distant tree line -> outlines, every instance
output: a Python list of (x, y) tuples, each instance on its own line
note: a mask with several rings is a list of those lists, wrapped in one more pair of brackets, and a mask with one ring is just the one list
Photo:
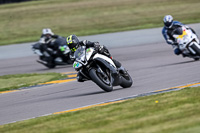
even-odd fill
[(13, 3), (21, 2), (28, 1), (32, 1), (30, 0), (0, 0), (0, 4)]

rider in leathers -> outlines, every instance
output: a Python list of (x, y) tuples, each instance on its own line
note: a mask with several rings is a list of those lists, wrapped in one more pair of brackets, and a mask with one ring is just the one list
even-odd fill
[(51, 61), (53, 58), (60, 57), (62, 56), (62, 50), (63, 48), (66, 44), (66, 40), (65, 38), (58, 35), (55, 35), (52, 31), (51, 29), (47, 28), (42, 30), (42, 34), (40, 39), (39, 42), (41, 43), (40, 48), (41, 53), (45, 52), (45, 51), (51, 56), (49, 57), (40, 57), (44, 59), (42, 60)]
[(41, 52), (46, 51), (48, 51), (48, 48), (55, 49), (52, 41), (58, 38), (59, 36), (54, 34), (51, 29), (47, 28), (42, 30), (42, 34), (39, 41), (41, 43), (41, 47), (40, 48)]
[[(178, 21), (173, 21), (173, 17), (170, 15), (166, 15), (163, 20), (165, 26), (163, 27), (162, 32), (163, 36), (168, 44), (172, 45), (173, 49), (174, 49), (174, 53), (177, 55), (183, 54), (181, 50), (179, 49), (176, 41), (173, 37), (172, 34), (173, 30), (174, 30), (179, 27), (185, 26), (186, 28), (191, 29), (194, 34), (196, 34), (194, 30), (188, 26), (185, 25)], [(185, 56), (187, 55), (182, 55)]]
[[(103, 45), (99, 45), (99, 42), (93, 42), (85, 40), (81, 41), (79, 41), (78, 37), (75, 35), (71, 35), (67, 37), (67, 44), (71, 51), (71, 52), (73, 56), (74, 52), (78, 49), (78, 47), (82, 46), (86, 46), (86, 48), (93, 47), (95, 48), (95, 50), (104, 55), (112, 59), (118, 69), (119, 68), (121, 67), (121, 63), (114, 59), (112, 57), (107, 48)], [(77, 77), (77, 81), (80, 82), (85, 82), (83, 81), (88, 80), (84, 78), (80, 72), (78, 72)]]

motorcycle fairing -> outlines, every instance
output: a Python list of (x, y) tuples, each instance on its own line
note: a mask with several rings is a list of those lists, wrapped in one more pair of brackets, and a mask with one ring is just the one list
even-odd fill
[(184, 36), (188, 35), (187, 34), (187, 33), (184, 29), (182, 33), (182, 34), (177, 36), (176, 38), (179, 39), (177, 38), (184, 39)]
[(100, 54), (97, 53), (93, 58), (93, 59), (100, 58), (101, 58), (108, 62), (114, 67), (116, 68), (115, 64), (114, 63), (111, 59), (104, 55)]
[[(191, 47), (192, 45), (196, 45), (196, 48), (197, 46), (200, 50), (199, 41), (200, 40), (198, 40), (196, 35), (194, 34), (193, 33), (190, 29), (188, 29), (183, 26), (184, 27), (180, 27), (180, 28), (176, 30), (182, 30), (181, 32), (179, 31), (176, 35), (176, 31), (175, 34), (173, 36), (176, 40), (179, 45), (178, 45), (180, 50), (184, 52), (183, 53), (186, 55), (190, 53), (189, 52), (195, 55), (196, 53)], [(178, 34), (179, 33), (181, 34)]]
[(94, 48), (87, 48), (86, 51), (86, 60), (88, 61), (92, 55), (94, 51)]
[(82, 68), (82, 64), (76, 61), (73, 63), (73, 67), (76, 69), (80, 68), (81, 66)]
[[(92, 54), (94, 51), (94, 49), (92, 48), (87, 48), (89, 49), (85, 49), (87, 50), (82, 53), (78, 53), (78, 54), (79, 59), (73, 63), (73, 67), (76, 69), (81, 68), (79, 67), (83, 67), (81, 66), (87, 64), (87, 62), (90, 58)], [(84, 62), (86, 57), (86, 61), (84, 64), (83, 60)], [(78, 52), (78, 50), (76, 51)]]
[(109, 61), (109, 58), (105, 56), (104, 58), (100, 58), (103, 56), (105, 55), (103, 55), (101, 56), (99, 53), (100, 57), (99, 58), (97, 55), (94, 59), (95, 61), (100, 62), (105, 65), (105, 67), (109, 69), (111, 73), (111, 78), (112, 76), (111, 81), (112, 85), (115, 86), (120, 84), (121, 80), (118, 72), (116, 67), (110, 64), (112, 62), (114, 64), (111, 59), (110, 60), (111, 62), (108, 63), (108, 61), (104, 59), (108, 58)]

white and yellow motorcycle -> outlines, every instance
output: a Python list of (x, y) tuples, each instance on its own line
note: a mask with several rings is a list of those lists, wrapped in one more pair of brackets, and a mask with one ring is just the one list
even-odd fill
[(87, 48), (84, 46), (82, 46), (78, 48), (74, 54), (75, 58), (75, 63), (74, 61), (73, 67), (83, 75), (87, 80), (91, 80), (96, 83), (99, 87), (103, 89), (104, 91), (109, 92), (113, 90), (113, 86), (117, 86), (119, 85), (123, 87), (124, 88), (131, 87), (131, 86), (133, 82), (131, 77), (128, 73), (123, 67), (117, 68), (114, 63), (113, 60), (106, 56), (101, 54), (97, 53), (94, 48), (90, 47), (91, 48)]
[(192, 30), (184, 26), (177, 28), (172, 32), (172, 35), (175, 39), (179, 49), (181, 50), (183, 55), (194, 59), (195, 60), (199, 60), (200, 58), (200, 43), (198, 38), (197, 35), (192, 32)]

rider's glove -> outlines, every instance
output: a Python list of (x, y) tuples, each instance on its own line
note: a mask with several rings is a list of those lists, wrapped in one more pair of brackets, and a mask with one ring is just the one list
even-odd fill
[(99, 46), (99, 51), (100, 53), (104, 53), (104, 46), (102, 45)]
[(100, 52), (98, 53), (103, 53), (104, 52), (104, 48), (103, 45), (96, 44), (94, 47), (96, 51)]
[(87, 40), (83, 40), (82, 42), (84, 46), (85, 45), (86, 47), (87, 41)]
[(167, 39), (166, 42), (169, 44), (173, 44), (174, 43), (171, 39)]
[(100, 45), (94, 45), (94, 49), (97, 51), (99, 51), (99, 49)]

